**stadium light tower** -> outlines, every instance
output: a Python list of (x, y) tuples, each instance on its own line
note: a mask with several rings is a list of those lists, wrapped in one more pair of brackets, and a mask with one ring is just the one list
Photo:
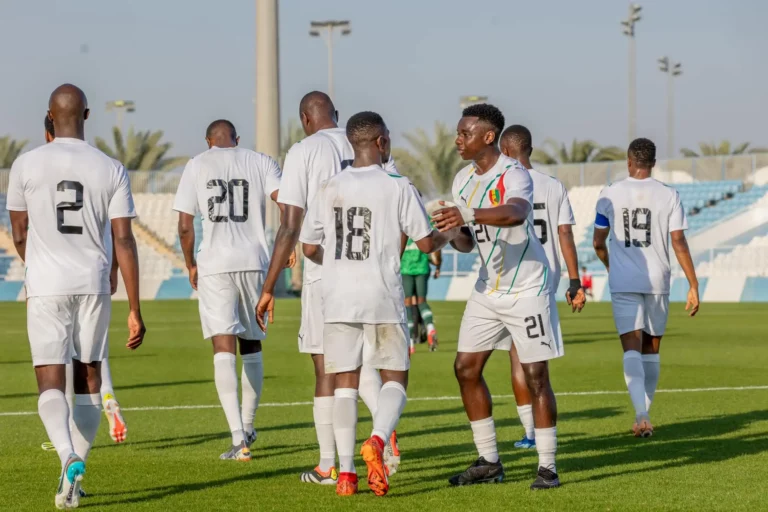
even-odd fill
[(658, 60), (660, 70), (667, 75), (667, 158), (674, 158), (674, 153), (675, 149), (674, 144), (674, 78), (682, 74), (682, 68), (681, 63), (673, 61), (666, 56), (659, 59)]
[(462, 110), (466, 108), (471, 105), (479, 104), (487, 102), (488, 98), (487, 96), (479, 96), (474, 95), (470, 96), (462, 96), (460, 99), (460, 106)]
[(123, 121), (125, 113), (133, 113), (136, 109), (135, 102), (130, 100), (115, 100), (106, 102), (106, 112), (116, 111), (116, 125), (122, 134), (123, 125)]
[(351, 33), (350, 22), (347, 20), (330, 20), (326, 21), (311, 21), (309, 35), (313, 37), (323, 37), (327, 46), (328, 54), (328, 95), (334, 100), (333, 73), (333, 52), (334, 32), (336, 29), (340, 30), (341, 36), (346, 36)]
[(629, 103), (628, 108), (629, 138), (630, 142), (635, 139), (636, 129), (636, 60), (635, 37), (635, 25), (641, 18), (640, 12), (642, 8), (639, 4), (629, 3), (629, 13), (627, 19), (621, 22), (623, 29), (623, 34), (629, 37), (628, 68), (629, 66), (628, 81), (628, 89)]

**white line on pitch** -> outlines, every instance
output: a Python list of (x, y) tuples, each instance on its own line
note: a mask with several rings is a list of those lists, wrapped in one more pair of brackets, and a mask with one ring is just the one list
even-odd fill
[[(768, 384), (758, 386), (719, 387), (697, 388), (665, 389), (658, 389), (656, 393), (690, 393), (724, 391), (741, 391), (768, 390)], [(130, 407), (121, 408), (126, 411), (156, 411), (179, 410), (194, 410), (220, 408), (219, 404), (213, 405), (186, 405), (164, 406)], [(565, 392), (556, 393), (556, 396), (584, 396), (607, 395), (621, 395), (626, 394), (627, 390), (599, 390), (597, 391)], [(258, 407), (282, 407), (305, 406), (313, 405), (313, 401), (262, 403)], [(408, 401), (436, 401), (459, 400), (460, 396), (439, 396), (437, 397), (417, 397), (409, 398)], [(39, 414), (35, 411), (19, 411), (15, 412), (0, 412), (0, 416), (25, 416)], [(493, 399), (500, 399), (513, 398), (515, 395), (493, 395)]]

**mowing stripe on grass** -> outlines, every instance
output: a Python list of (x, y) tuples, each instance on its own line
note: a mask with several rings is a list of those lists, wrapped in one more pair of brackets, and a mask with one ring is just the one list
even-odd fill
[[(689, 393), (723, 391), (741, 391), (768, 390), (768, 385), (761, 385), (757, 386), (718, 387), (700, 388), (658, 389), (655, 393)], [(164, 406), (131, 407), (121, 408), (126, 411), (156, 411), (179, 410), (193, 410), (221, 408), (220, 404), (213, 405), (186, 405)], [(583, 396), (606, 395), (621, 395), (626, 394), (627, 390), (599, 390), (597, 391), (565, 392), (556, 393), (556, 396)], [(308, 406), (313, 405), (313, 401), (262, 403), (258, 407), (281, 407)], [(408, 398), (408, 402), (417, 401), (437, 401), (460, 400), (460, 396), (440, 396), (436, 397), (418, 397)], [(15, 412), (0, 412), (0, 416), (18, 416), (37, 415), (38, 411), (19, 411)], [(514, 398), (514, 395), (493, 395), (492, 399), (499, 399)]]

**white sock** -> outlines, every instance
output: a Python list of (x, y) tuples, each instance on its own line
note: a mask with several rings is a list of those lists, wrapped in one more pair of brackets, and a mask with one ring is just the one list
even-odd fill
[(660, 354), (643, 354), (642, 357), (645, 376), (646, 409), (649, 411), (657, 387), (660, 374)]
[(398, 382), (391, 381), (384, 384), (381, 388), (378, 401), (379, 406), (373, 421), (373, 428), (371, 436), (378, 436), (386, 444), (388, 443), (391, 435), (396, 427), (407, 401), (406, 389)]
[(85, 461), (87, 458), (92, 445), (97, 433), (101, 417), (101, 396), (98, 392), (93, 394), (76, 394), (74, 410), (72, 415), (74, 427), (71, 434), (72, 443), (76, 454)]
[(236, 358), (235, 354), (225, 352), (221, 352), (214, 355), (214, 372), (216, 389), (232, 435), (232, 444), (235, 446), (240, 445), (244, 440), (243, 426), (240, 412), (238, 396), (238, 385), (236, 367)]
[(61, 460), (62, 468), (65, 465), (69, 457), (74, 451), (68, 426), (69, 418), (69, 408), (64, 393), (56, 389), (49, 389), (40, 394), (38, 401), (38, 412), (47, 432), (48, 437), (50, 441), (54, 446)]
[(437, 331), (433, 323), (428, 323), (427, 326), (427, 332)]
[(493, 417), (489, 417), (484, 419), (476, 421), (471, 421), (470, 424), (472, 429), (474, 442), (480, 456), (485, 458), (488, 462), (493, 463), (498, 462), (499, 457), (496, 440), (495, 426)]
[(263, 366), (262, 352), (242, 355), (242, 369), (241, 376), (242, 398), (242, 421), (245, 432), (249, 433), (254, 431), (254, 421), (256, 413), (262, 393), (264, 373)]
[(557, 440), (556, 427), (550, 427), (552, 428), (535, 429), (536, 443), (536, 447), (539, 459), (539, 467), (543, 467), (549, 469), (556, 474), (555, 458), (557, 446)]
[(110, 367), (107, 358), (104, 358), (101, 363), (101, 380), (100, 395), (103, 401), (105, 397), (111, 395), (112, 398), (115, 399), (111, 373)]
[(525, 433), (526, 438), (530, 440), (534, 440), (536, 435), (535, 433), (532, 406), (531, 404), (527, 404), (529, 405), (517, 406), (518, 415), (522, 425), (524, 427)]
[(359, 384), (359, 395), (369, 410), (372, 418), (375, 417), (378, 405), (379, 396), (382, 386), (381, 378), (378, 370), (365, 365), (363, 365), (361, 369)]
[(339, 457), (339, 473), (355, 472), (354, 458), (356, 439), (357, 413), (358, 391), (351, 388), (339, 388), (335, 390), (333, 410), (333, 430)]
[(320, 460), (318, 465), (321, 471), (327, 471), (335, 465), (336, 453), (336, 449), (334, 429), (334, 396), (327, 397), (314, 397), (313, 413), (316, 432), (320, 453)]
[(68, 405), (69, 413), (68, 425), (71, 433), (75, 429), (72, 416), (74, 409), (74, 383), (73, 364), (70, 363), (65, 366), (65, 377), (66, 381), (65, 386), (65, 392), (66, 400)]
[(624, 353), (623, 362), (625, 380), (631, 400), (636, 412), (636, 418), (640, 419), (647, 417), (645, 382), (645, 374), (642, 359), (640, 352), (631, 350)]

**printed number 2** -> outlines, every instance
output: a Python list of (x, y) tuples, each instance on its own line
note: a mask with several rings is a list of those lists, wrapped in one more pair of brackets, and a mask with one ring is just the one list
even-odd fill
[(82, 226), (65, 225), (64, 212), (68, 211), (72, 212), (76, 212), (82, 209), (83, 205), (83, 196), (84, 188), (81, 182), (64, 180), (57, 184), (57, 192), (64, 192), (72, 190), (75, 192), (75, 201), (62, 200), (58, 202), (56, 206), (57, 214), (57, 228), (60, 233), (67, 234), (75, 234), (80, 235), (84, 232)]
[[(226, 222), (230, 220), (233, 222), (244, 222), (248, 219), (249, 201), (249, 184), (247, 180), (241, 179), (234, 179), (229, 181), (218, 179), (212, 179), (207, 182), (207, 188), (211, 189), (215, 187), (221, 187), (220, 195), (215, 195), (208, 198), (208, 217), (211, 222)], [(242, 215), (236, 215), (235, 194), (235, 187), (242, 187), (243, 191)], [(217, 204), (225, 203), (229, 196), (229, 212), (228, 216), (215, 214)]]
[[(370, 230), (372, 215), (371, 210), (366, 207), (351, 207), (347, 209), (346, 222), (348, 232), (346, 238), (346, 249), (345, 254), (347, 259), (359, 261), (366, 260), (370, 254)], [(335, 228), (336, 240), (335, 259), (341, 259), (344, 243), (343, 209), (340, 207), (334, 207)], [(362, 237), (361, 249), (357, 251), (353, 249), (353, 245), (355, 237)], [(363, 221), (363, 227), (355, 227), (354, 222), (356, 217), (362, 217)]]
[[(529, 339), (533, 339), (537, 338), (541, 336), (545, 336), (544, 326), (541, 314), (536, 315), (538, 316), (530, 316), (525, 318), (524, 320), (526, 324), (526, 331)], [(535, 333), (534, 330), (538, 328), (541, 333)]]
[[(630, 214), (628, 208), (622, 209), (624, 229), (625, 247), (635, 246), (636, 247), (647, 247), (651, 245), (651, 222), (652, 214), (650, 210), (646, 208), (638, 208), (633, 210), (631, 216), (631, 224), (632, 228), (645, 231), (645, 240), (631, 239), (630, 228)], [(645, 222), (639, 222), (638, 218), (641, 214), (645, 216)]]

